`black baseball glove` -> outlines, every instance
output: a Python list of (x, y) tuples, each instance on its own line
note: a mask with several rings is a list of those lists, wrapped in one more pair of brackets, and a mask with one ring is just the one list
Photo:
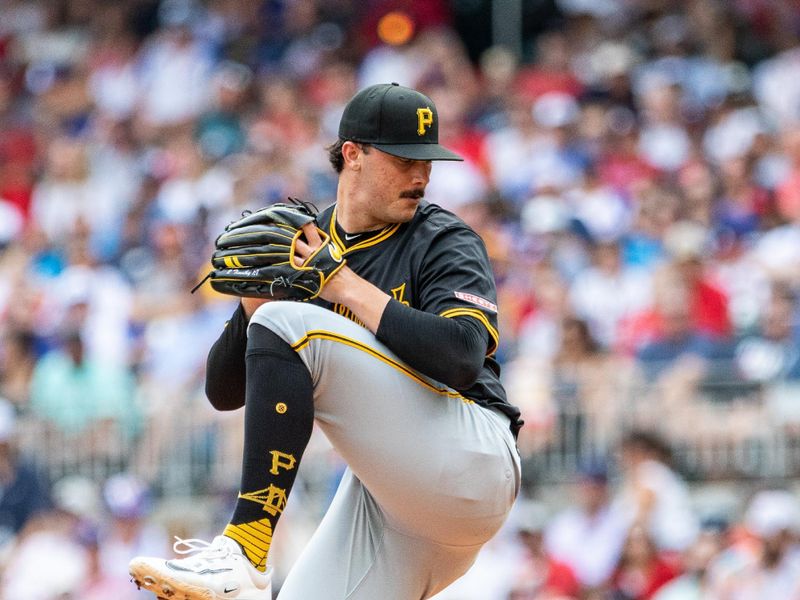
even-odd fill
[(302, 225), (316, 223), (314, 206), (290, 197), (291, 204), (279, 203), (251, 212), (245, 212), (242, 218), (228, 225), (223, 233), (216, 239), (211, 261), (213, 269), (207, 276), (213, 289), (221, 293), (242, 297), (253, 297), (280, 300), (306, 301), (318, 297), (325, 283), (346, 263), (341, 254), (325, 232), (317, 228), (323, 243), (300, 267), (296, 262), (296, 241), (303, 236)]

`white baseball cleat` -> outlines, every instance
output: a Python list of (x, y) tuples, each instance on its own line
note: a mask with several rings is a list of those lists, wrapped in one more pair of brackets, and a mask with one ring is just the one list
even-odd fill
[(137, 557), (130, 561), (129, 570), (132, 580), (139, 588), (150, 591), (162, 600), (272, 600), (271, 585), (271, 567), (264, 573), (257, 570), (243, 554), (240, 546), (233, 539), (219, 535), (210, 543), (202, 540), (177, 538), (173, 547), (176, 554), (193, 554), (187, 558), (172, 559)]

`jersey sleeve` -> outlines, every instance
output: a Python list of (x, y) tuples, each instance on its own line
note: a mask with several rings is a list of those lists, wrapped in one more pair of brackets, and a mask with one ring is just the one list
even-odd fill
[(421, 310), (449, 318), (464, 317), (476, 320), (487, 330), (489, 337), (487, 355), (494, 354), (499, 343), (496, 290), (493, 272), (484, 243), (474, 231), (465, 227), (448, 228), (436, 236), (426, 251), (419, 273), (418, 296)]
[(231, 318), (227, 323), (216, 342), (212, 346), (207, 357), (205, 393), (213, 407), (221, 411), (234, 410), (244, 406), (246, 383), (246, 371), (245, 354), (247, 342), (247, 334), (248, 320), (240, 302)]

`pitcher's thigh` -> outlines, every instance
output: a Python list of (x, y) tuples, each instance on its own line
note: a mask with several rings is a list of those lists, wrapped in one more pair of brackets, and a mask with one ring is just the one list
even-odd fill
[(516, 479), (514, 460), (509, 449), (510, 432), (496, 423), (500, 416), (464, 399), (453, 390), (414, 371), (395, 356), (367, 330), (334, 313), (315, 306), (273, 302), (259, 308), (252, 320), (272, 329), (294, 347), (311, 374), (315, 389), (315, 419), (338, 452), (388, 516), (391, 527), (446, 544), (468, 545), (484, 541), (492, 535), (513, 502)]
[(348, 470), (329, 510), (318, 529), (292, 569), (280, 591), (278, 600), (419, 600), (430, 597), (460, 577), (472, 564), (481, 546), (463, 547), (450, 547), (400, 533), (387, 525), (385, 516), (375, 500), (353, 474)]

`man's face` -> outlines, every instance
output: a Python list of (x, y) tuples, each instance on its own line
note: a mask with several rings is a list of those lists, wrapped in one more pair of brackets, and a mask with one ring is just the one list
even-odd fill
[(585, 509), (591, 512), (599, 511), (606, 503), (608, 498), (607, 489), (607, 484), (602, 480), (586, 477), (581, 479), (579, 486), (579, 492), (581, 501)]
[(389, 224), (406, 222), (412, 219), (429, 181), (432, 166), (431, 161), (410, 160), (397, 157), (370, 147), (365, 153), (362, 149), (360, 158), (361, 164), (361, 175), (359, 179), (359, 185), (370, 198), (369, 204), (366, 209), (376, 221), (382, 224)]

